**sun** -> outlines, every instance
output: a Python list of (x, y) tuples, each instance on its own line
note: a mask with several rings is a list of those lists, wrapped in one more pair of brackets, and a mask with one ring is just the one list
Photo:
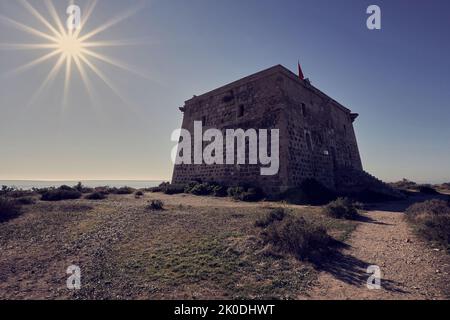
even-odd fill
[(82, 54), (84, 48), (83, 45), (83, 41), (80, 40), (77, 35), (73, 34), (67, 34), (59, 38), (57, 42), (58, 48), (61, 52), (63, 54), (68, 58), (80, 57)]
[(12, 44), (0, 43), (0, 50), (17, 50), (48, 51), (48, 52), (8, 73), (9, 75), (21, 73), (51, 59), (57, 60), (49, 73), (31, 99), (30, 105), (52, 81), (61, 70), (65, 70), (64, 93), (64, 105), (67, 101), (73, 70), (77, 70), (91, 99), (92, 95), (88, 70), (95, 75), (121, 99), (126, 102), (120, 92), (95, 63), (100, 61), (114, 67), (148, 78), (140, 72), (104, 54), (96, 52), (95, 48), (133, 45), (131, 41), (110, 40), (94, 41), (95, 36), (128, 18), (143, 8), (142, 4), (133, 7), (94, 29), (86, 32), (85, 27), (86, 23), (92, 14), (98, 0), (92, 0), (82, 15), (80, 27), (73, 30), (67, 30), (63, 24), (61, 18), (51, 0), (43, 0), (54, 23), (49, 20), (26, 0), (18, 0), (21, 5), (37, 20), (41, 23), (44, 30), (37, 29), (0, 14), (0, 22), (35, 36), (40, 39), (41, 43), (18, 43)]

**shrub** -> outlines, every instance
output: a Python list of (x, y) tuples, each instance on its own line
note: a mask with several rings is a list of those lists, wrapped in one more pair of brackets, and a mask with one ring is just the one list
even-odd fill
[(150, 204), (149, 204), (147, 208), (150, 210), (155, 211), (159, 211), (164, 210), (164, 203), (160, 200), (152, 200)]
[(130, 187), (124, 186), (126, 187), (123, 187), (116, 189), (114, 193), (120, 195), (126, 195), (133, 194), (135, 191), (136, 190)]
[(274, 222), (283, 220), (285, 218), (286, 214), (285, 210), (282, 208), (276, 208), (266, 215), (260, 219), (259, 219), (255, 222), (255, 226), (262, 228), (266, 228), (267, 227)]
[(72, 191), (77, 190), (69, 186), (65, 185), (61, 185), (58, 189), (60, 190), (67, 191)]
[(34, 192), (33, 191), (23, 190), (15, 190), (6, 194), (6, 196), (13, 198), (17, 198), (28, 197), (33, 196)]
[(192, 189), (193, 189), (199, 184), (201, 183), (197, 181), (192, 181), (188, 183), (187, 183), (184, 188), (184, 193), (191, 193)]
[(281, 195), (281, 198), (285, 200), (290, 203), (302, 205), (324, 205), (336, 199), (337, 197), (335, 193), (314, 179), (306, 179), (301, 183), (300, 187), (290, 189)]
[(338, 199), (328, 204), (323, 210), (325, 214), (331, 217), (339, 219), (347, 219), (352, 220), (358, 218), (359, 216), (357, 208), (358, 208), (357, 204), (347, 198), (338, 198)]
[(72, 188), (84, 194), (91, 193), (95, 192), (93, 188), (86, 187), (80, 182), (78, 182), (78, 184)]
[(434, 199), (420, 203), (414, 204), (408, 208), (405, 212), (406, 216), (409, 221), (416, 221), (421, 219), (429, 215), (435, 215), (433, 216), (444, 215), (450, 215), (450, 206), (446, 201)]
[(235, 187), (230, 187), (227, 189), (227, 193), (228, 195), (229, 196), (235, 199), (235, 200), (239, 200), (239, 199), (244, 192), (246, 191), (244, 187), (240, 186), (233, 186)]
[(3, 185), (0, 191), (0, 195), (5, 195), (11, 192), (15, 191), (15, 188), (9, 187), (5, 185)]
[(243, 186), (234, 186), (236, 187), (232, 187), (228, 188), (227, 192), (229, 196), (236, 200), (244, 201), (249, 202), (253, 202), (262, 200), (265, 196), (263, 192), (260, 188), (256, 188)]
[(391, 183), (390, 184), (392, 187), (405, 190), (412, 189), (418, 186), (417, 185), (415, 182), (414, 182), (407, 179), (402, 179), (402, 180), (397, 182)]
[(141, 190), (137, 191), (136, 190), (135, 195), (136, 197), (140, 197), (144, 196), (144, 195), (143, 191), (139, 191)]
[(212, 195), (216, 197), (226, 197), (227, 195), (227, 188), (225, 186), (221, 185), (214, 185), (212, 188)]
[(184, 185), (176, 184), (170, 184), (164, 188), (163, 192), (168, 195), (180, 194), (185, 192), (185, 187)]
[(435, 195), (440, 194), (432, 187), (427, 185), (424, 185), (420, 186), (419, 189), (418, 189), (420, 193), (431, 195)]
[(441, 200), (431, 200), (409, 206), (405, 213), (408, 221), (413, 224), (414, 228), (418, 235), (425, 239), (441, 245), (450, 250), (450, 206), (448, 202)]
[(19, 205), (32, 205), (36, 203), (36, 200), (32, 197), (23, 197), (15, 200), (15, 202)]
[(308, 221), (301, 217), (296, 218), (294, 217), (288, 216), (280, 221), (276, 221), (271, 224), (262, 232), (262, 236), (265, 243), (269, 243), (282, 252), (292, 254), (301, 260), (319, 261), (325, 252), (327, 252), (331, 243), (331, 238), (323, 227), (318, 226)]
[(32, 188), (32, 190), (35, 194), (36, 193), (40, 195), (44, 195), (43, 194), (52, 190), (55, 190), (55, 188)]
[(4, 197), (0, 197), (0, 222), (4, 222), (14, 218), (18, 216), (20, 213), (20, 208), (14, 200), (8, 199)]
[(86, 196), (85, 198), (89, 200), (102, 200), (107, 198), (107, 195), (105, 193), (99, 192), (96, 192), (92, 193)]
[(56, 189), (50, 190), (42, 194), (41, 200), (44, 201), (57, 201), (66, 200), (77, 199), (81, 198), (82, 194), (78, 191), (72, 189), (68, 190), (59, 188), (60, 189)]
[(210, 185), (207, 183), (200, 183), (198, 184), (197, 184), (190, 189), (189, 193), (199, 196), (201, 196), (208, 195), (212, 193), (212, 189)]

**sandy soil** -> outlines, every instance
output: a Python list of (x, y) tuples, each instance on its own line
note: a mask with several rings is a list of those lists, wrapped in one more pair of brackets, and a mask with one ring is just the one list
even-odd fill
[[(317, 284), (305, 298), (312, 299), (444, 299), (450, 299), (450, 287), (449, 283), (450, 263), (449, 257), (440, 250), (417, 238), (404, 218), (404, 209), (411, 204), (410, 201), (377, 206), (364, 214), (365, 219), (360, 224), (352, 235), (347, 247), (336, 257), (336, 261), (320, 273)], [(381, 290), (368, 290), (367, 285), (368, 276), (367, 267), (371, 265), (378, 265), (381, 270)], [(422, 201), (426, 199), (417, 198), (413, 201)]]

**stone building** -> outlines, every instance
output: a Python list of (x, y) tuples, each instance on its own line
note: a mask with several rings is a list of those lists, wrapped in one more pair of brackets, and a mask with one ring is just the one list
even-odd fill
[(300, 185), (306, 178), (314, 178), (329, 188), (339, 191), (358, 187), (362, 180), (366, 186), (368, 180), (372, 184), (379, 181), (363, 171), (353, 124), (358, 115), (314, 87), (308, 80), (304, 80), (281, 65), (277, 65), (186, 101), (184, 107), (180, 108), (184, 115), (182, 128), (193, 133), (194, 121), (203, 121), (204, 130), (214, 128), (224, 131), (228, 129), (279, 129), (280, 135), (279, 153), (280, 157), (280, 165), (278, 174), (273, 176), (261, 176), (260, 165), (205, 165), (183, 164), (175, 165), (172, 183), (179, 184), (197, 180), (205, 182), (218, 182), (229, 186), (245, 184), (261, 187), (266, 193), (275, 194)]

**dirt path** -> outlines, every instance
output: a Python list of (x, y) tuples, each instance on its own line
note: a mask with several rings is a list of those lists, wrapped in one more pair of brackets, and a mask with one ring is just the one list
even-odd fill
[[(352, 235), (347, 247), (330, 263), (325, 266), (320, 274), (318, 282), (307, 298), (314, 299), (448, 299), (449, 289), (441, 287), (448, 282), (450, 269), (448, 257), (415, 237), (410, 228), (403, 218), (404, 214), (400, 212), (388, 211), (370, 211), (364, 214), (365, 218)], [(366, 273), (368, 265), (378, 265), (381, 269), (382, 275), (381, 290), (368, 290), (367, 285), (367, 280), (370, 274)]]

